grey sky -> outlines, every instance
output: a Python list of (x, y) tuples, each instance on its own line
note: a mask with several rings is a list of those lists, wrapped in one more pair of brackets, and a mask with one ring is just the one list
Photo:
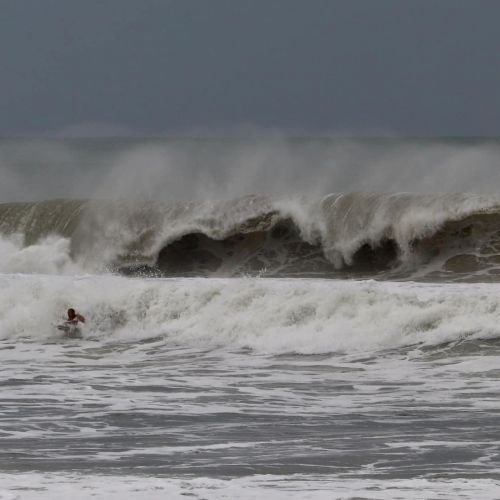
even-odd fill
[(0, 0), (0, 135), (124, 135), (219, 135), (265, 131), (306, 134), (500, 135), (500, 1), (491, 0), (129, 0)]

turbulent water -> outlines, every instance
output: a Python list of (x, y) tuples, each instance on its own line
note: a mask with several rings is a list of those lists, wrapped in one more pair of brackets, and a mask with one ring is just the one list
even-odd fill
[[(32, 203), (0, 203), (0, 229), (2, 236), (2, 269), (24, 271), (24, 266), (36, 265), (43, 273), (43, 266), (66, 268), (77, 264), (82, 271), (97, 272), (112, 270), (130, 275), (179, 276), (203, 276), (336, 277), (360, 276), (387, 279), (433, 279), (473, 281), (497, 281), (500, 258), (500, 198), (461, 194), (441, 195), (350, 193), (328, 195), (316, 201), (299, 198), (280, 199), (258, 196), (249, 196), (227, 201), (195, 203), (172, 203), (120, 201), (70, 201), (60, 200)], [(24, 254), (31, 260), (37, 255), (36, 262), (23, 262)]]
[[(190, 201), (164, 197), (142, 201), (121, 195), (30, 201), (17, 201), (5, 191), (0, 210), (0, 499), (133, 498), (358, 498), (443, 499), (500, 498), (500, 196), (488, 195), (358, 191), (195, 197)], [(13, 186), (13, 167), (31, 179), (34, 159), (12, 155), (12, 144), (0, 145), (0, 155), (11, 159), (1, 176)], [(69, 306), (87, 316), (81, 339), (65, 339), (57, 328)], [(36, 159), (59, 158), (61, 144), (36, 145)], [(412, 152), (427, 156), (432, 145), (411, 144)], [(123, 144), (114, 145), (121, 162), (127, 163)], [(16, 144), (16, 151), (31, 151), (32, 143)]]

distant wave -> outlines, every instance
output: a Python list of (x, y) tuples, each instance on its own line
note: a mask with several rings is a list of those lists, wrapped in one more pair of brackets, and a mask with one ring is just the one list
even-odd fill
[(315, 201), (303, 198), (278, 199), (262, 196), (249, 196), (233, 200), (197, 203), (164, 203), (121, 201), (57, 200), (41, 202), (0, 204), (0, 269), (4, 272), (43, 272), (46, 260), (48, 273), (57, 268), (63, 273), (78, 269), (84, 272), (116, 272), (154, 276), (233, 276), (250, 275), (292, 277), (371, 277), (381, 279), (399, 279), (500, 281), (500, 198), (464, 194), (424, 195), (416, 194), (336, 193)]

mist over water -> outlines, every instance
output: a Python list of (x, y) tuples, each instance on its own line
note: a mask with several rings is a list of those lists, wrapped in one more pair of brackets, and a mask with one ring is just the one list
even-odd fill
[(75, 199), (90, 198), (117, 199), (131, 198), (163, 201), (186, 201), (235, 198), (250, 194), (322, 196), (333, 192), (416, 192), (425, 193), (458, 192), (496, 194), (500, 173), (499, 169), (500, 141), (477, 139), (306, 139), (265, 138), (261, 139), (171, 139), (167, 140), (125, 139), (0, 140), (0, 170), (1, 174), (0, 197), (2, 201), (37, 201), (55, 198)]

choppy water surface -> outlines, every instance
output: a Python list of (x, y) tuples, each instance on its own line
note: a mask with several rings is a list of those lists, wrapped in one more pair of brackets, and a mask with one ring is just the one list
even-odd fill
[[(91, 329), (90, 324), (83, 340), (65, 340), (53, 335), (38, 338), (36, 334), (3, 339), (0, 346), (1, 367), (0, 427), (2, 447), (0, 456), (2, 498), (59, 498), (75, 487), (83, 495), (98, 492), (114, 498), (140, 490), (152, 497), (193, 495), (198, 498), (228, 498), (232, 495), (251, 498), (255, 496), (329, 498), (335, 493), (340, 498), (387, 498), (395, 488), (400, 498), (442, 498), (497, 497), (500, 490), (500, 441), (497, 434), (500, 421), (500, 343), (485, 334), (461, 335), (448, 342), (365, 349), (361, 344), (349, 351), (301, 355), (296, 332), (291, 336), (289, 352), (273, 353), (274, 345), (261, 342), (258, 349), (212, 346), (194, 326), (188, 343), (167, 329), (159, 336), (122, 330), (109, 334)], [(359, 296), (368, 285), (388, 298), (419, 293), (422, 308), (431, 307), (425, 300), (438, 292), (427, 285), (401, 285), (397, 292), (386, 285), (309, 281), (312, 294), (318, 288), (334, 297), (340, 287), (357, 287)], [(256, 283), (266, 291), (304, 286), (296, 281), (242, 280), (247, 289)], [(199, 289), (206, 280), (156, 280), (164, 287)], [(441, 285), (441, 308), (458, 295), (459, 285)], [(328, 327), (333, 342), (349, 324), (334, 316)], [(481, 285), (469, 300), (498, 293), (497, 285)], [(123, 286), (136, 287), (152, 282), (109, 277)], [(51, 278), (29, 278), (31, 287), (40, 292), (42, 284)], [(7, 280), (11, 287), (28, 278), (12, 276)], [(303, 323), (302, 334), (314, 337), (315, 331)], [(223, 326), (207, 322), (204, 328), (219, 332)], [(276, 329), (267, 335), (287, 335), (287, 329)], [(62, 279), (67, 286), (77, 286), (71, 277)], [(82, 281), (92, 288), (94, 279), (89, 277)], [(432, 328), (420, 335), (433, 335)]]

